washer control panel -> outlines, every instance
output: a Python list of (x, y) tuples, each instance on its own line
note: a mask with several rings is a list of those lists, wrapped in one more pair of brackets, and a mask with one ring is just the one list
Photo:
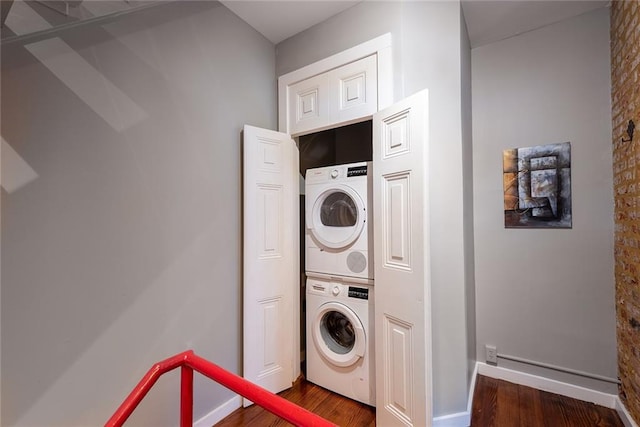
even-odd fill
[(307, 289), (306, 293), (309, 295), (315, 295), (323, 297), (329, 300), (342, 301), (351, 299), (353, 303), (357, 302), (353, 299), (360, 301), (366, 301), (371, 305), (373, 302), (373, 293), (372, 284), (368, 285), (349, 282), (345, 282), (333, 278), (321, 279), (308, 278), (307, 281)]
[(349, 167), (347, 170), (347, 177), (360, 176), (366, 176), (367, 174), (368, 166), (366, 165), (362, 165), (364, 166), (357, 166)]

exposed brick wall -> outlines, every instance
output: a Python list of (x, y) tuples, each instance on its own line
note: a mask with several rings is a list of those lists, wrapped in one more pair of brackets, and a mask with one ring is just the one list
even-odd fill
[[(615, 267), (619, 377), (621, 378), (620, 396), (636, 422), (640, 422), (640, 169), (640, 86), (640, 1), (636, 0), (612, 1), (611, 10), (612, 123), (613, 133), (613, 157), (615, 216)], [(627, 123), (631, 118), (638, 127), (632, 144), (620, 141), (626, 135)]]

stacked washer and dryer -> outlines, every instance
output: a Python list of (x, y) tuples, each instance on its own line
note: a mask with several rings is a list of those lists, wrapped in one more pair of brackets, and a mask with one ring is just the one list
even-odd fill
[(306, 334), (307, 380), (335, 392), (369, 405), (375, 405), (374, 321), (372, 201), (371, 161), (309, 169), (305, 175), (306, 271), (307, 276), (306, 291)]

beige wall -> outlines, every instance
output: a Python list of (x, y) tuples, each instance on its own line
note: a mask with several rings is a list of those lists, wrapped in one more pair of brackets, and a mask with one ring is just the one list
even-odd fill
[[(165, 4), (114, 20), (2, 46), (2, 137), (23, 162), (5, 163), (9, 149), (3, 145), (2, 235), (2, 425), (41, 426), (102, 425), (153, 363), (188, 348), (234, 372), (241, 370), (241, 169), (240, 130), (244, 123), (275, 129), (276, 123), (275, 46), (218, 3), (197, 1)], [(162, 378), (131, 421), (135, 425), (177, 424), (179, 373)], [(196, 376), (195, 420), (231, 398), (233, 393)]]
[(474, 214), (473, 199), (473, 155), (472, 130), (471, 49), (466, 24), (462, 15), (460, 42), (461, 46), (461, 112), (462, 124), (461, 129), (462, 149), (463, 187), (462, 193), (463, 201), (464, 247), (465, 259), (465, 281), (467, 342), (468, 376), (470, 382), (472, 380), (476, 364), (476, 329), (475, 284), (474, 241), (473, 218)]

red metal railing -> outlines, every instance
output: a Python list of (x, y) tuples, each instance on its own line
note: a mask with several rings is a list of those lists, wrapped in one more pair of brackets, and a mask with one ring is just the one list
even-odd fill
[(193, 370), (197, 371), (276, 415), (297, 426), (337, 427), (336, 425), (319, 416), (300, 407), (271, 392), (221, 368), (213, 363), (194, 354), (193, 350), (189, 350), (157, 363), (149, 370), (105, 425), (105, 427), (121, 427), (153, 386), (160, 376), (181, 366), (181, 389), (180, 422), (181, 427), (193, 426)]

